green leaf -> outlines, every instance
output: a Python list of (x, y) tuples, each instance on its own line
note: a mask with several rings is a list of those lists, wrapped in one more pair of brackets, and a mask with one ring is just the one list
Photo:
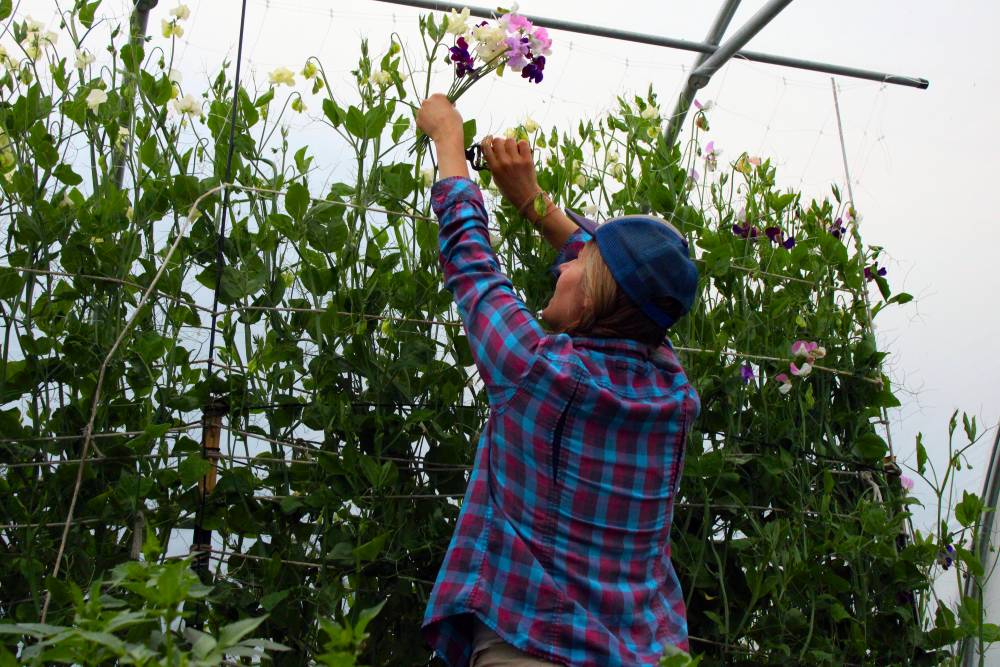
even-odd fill
[[(87, 29), (92, 28), (97, 8), (99, 7), (101, 0), (94, 0), (91, 2), (84, 2), (77, 15), (81, 22)], [(0, 19), (4, 18), (1, 11), (0, 14)]]
[(955, 518), (962, 526), (967, 527), (971, 526), (979, 520), (984, 506), (978, 495), (963, 490), (963, 496), (962, 501), (955, 506)]
[(881, 459), (885, 454), (887, 450), (887, 446), (885, 442), (881, 437), (874, 433), (866, 433), (859, 437), (854, 444), (854, 450), (863, 460)]
[(267, 611), (271, 611), (282, 601), (290, 595), (292, 591), (291, 589), (287, 589), (287, 590), (272, 592), (262, 598), (260, 603), (261, 607)]
[(220, 647), (224, 648), (232, 646), (238, 642), (245, 636), (258, 627), (268, 617), (266, 616), (255, 618), (249, 618), (240, 620), (222, 627), (218, 642)]
[(300, 183), (294, 183), (288, 187), (285, 197), (285, 207), (288, 212), (296, 222), (301, 222), (310, 204), (310, 196), (306, 187)]
[(0, 0), (0, 20), (5, 20), (11, 15), (12, 11), (12, 0)]
[(464, 146), (467, 147), (471, 146), (475, 138), (477, 128), (475, 119), (469, 119), (463, 123), (463, 134)]
[(390, 534), (389, 532), (384, 532), (368, 542), (352, 550), (354, 558), (359, 561), (374, 561), (381, 552), (386, 541)]
[(345, 120), (345, 115), (343, 109), (338, 106), (332, 99), (327, 98), (322, 101), (322, 107), (324, 114), (330, 121), (334, 128), (339, 127)]
[(196, 483), (200, 480), (211, 470), (212, 466), (211, 462), (207, 459), (203, 458), (200, 454), (194, 454), (183, 460), (178, 467), (181, 483), (186, 486)]
[(362, 610), (359, 615), (357, 623), (355, 625), (355, 632), (356, 636), (360, 636), (364, 634), (366, 629), (369, 624), (380, 612), (388, 600), (383, 600), (383, 601), (372, 607)]
[(392, 134), (391, 134), (393, 142), (398, 143), (403, 134), (407, 131), (410, 125), (410, 118), (403, 116), (399, 116), (394, 122), (392, 126)]
[(923, 444), (922, 433), (918, 432), (916, 439), (917, 469), (919, 474), (923, 475), (926, 469), (926, 465), (928, 458), (927, 451)]
[(75, 173), (71, 167), (67, 164), (63, 163), (58, 165), (57, 165), (53, 171), (53, 175), (61, 182), (67, 185), (72, 186), (78, 185), (83, 181), (82, 177)]
[(976, 420), (975, 416), (970, 420), (967, 414), (963, 412), (962, 416), (963, 422), (963, 428), (970, 443), (976, 440), (977, 429)]

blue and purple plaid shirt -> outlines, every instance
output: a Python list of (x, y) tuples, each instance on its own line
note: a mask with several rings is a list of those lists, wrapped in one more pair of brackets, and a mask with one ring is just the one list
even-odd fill
[[(656, 664), (668, 644), (688, 650), (686, 614), (680, 585), (670, 559), (670, 537), (674, 500), (681, 472), (686, 434), (701, 405), (668, 341), (655, 349), (632, 340), (579, 337), (546, 333), (503, 275), (489, 241), (487, 214), (480, 189), (468, 178), (452, 177), (434, 184), (431, 203), (440, 221), (440, 254), (446, 286), (456, 299), (476, 365), (487, 390), (491, 411), (480, 440), (457, 525), (424, 615), (422, 634), (450, 667), (466, 667), (472, 654), (473, 614), (513, 646), (544, 659), (569, 665), (606, 667)], [(578, 229), (561, 249), (556, 265), (575, 257), (590, 236)]]

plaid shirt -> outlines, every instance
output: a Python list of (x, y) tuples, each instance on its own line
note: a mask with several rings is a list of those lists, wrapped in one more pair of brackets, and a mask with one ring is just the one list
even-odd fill
[[(680, 585), (670, 559), (670, 531), (687, 430), (701, 405), (668, 341), (656, 349), (628, 339), (602, 339), (545, 333), (504, 276), (489, 242), (486, 211), (480, 190), (471, 180), (454, 176), (434, 184), (431, 203), (440, 220), (439, 241), (445, 284), (456, 299), (475, 362), (488, 393), (491, 413), (479, 440), (475, 461), (454, 534), (425, 612), (421, 633), (450, 667), (465, 667), (471, 659), (474, 613), (509, 644), (543, 659), (575, 666), (656, 665), (667, 644), (688, 650), (686, 615)], [(574, 258), (590, 236), (578, 229), (561, 249), (556, 265)]]

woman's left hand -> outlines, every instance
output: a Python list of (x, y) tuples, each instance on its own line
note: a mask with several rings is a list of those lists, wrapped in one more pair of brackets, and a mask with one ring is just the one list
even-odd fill
[(461, 142), (463, 138), (463, 119), (451, 101), (444, 94), (436, 93), (423, 101), (416, 117), (417, 127), (436, 142), (457, 138)]

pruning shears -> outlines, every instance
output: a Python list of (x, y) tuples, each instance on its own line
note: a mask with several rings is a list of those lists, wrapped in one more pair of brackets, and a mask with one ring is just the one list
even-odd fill
[(478, 172), (489, 169), (484, 160), (482, 149), (479, 143), (473, 143), (470, 147), (465, 150), (465, 156), (474, 170)]

